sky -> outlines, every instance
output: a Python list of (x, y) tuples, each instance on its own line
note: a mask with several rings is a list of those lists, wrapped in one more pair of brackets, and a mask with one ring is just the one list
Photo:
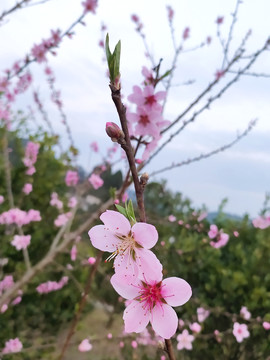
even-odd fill
[[(85, 25), (77, 25), (73, 39), (64, 39), (55, 56), (48, 56), (48, 64), (55, 72), (57, 88), (61, 89), (64, 108), (76, 145), (80, 152), (79, 161), (87, 170), (101, 159), (95, 154), (90, 155), (89, 144), (93, 141), (99, 142), (103, 155), (111, 144), (104, 131), (106, 121), (119, 122), (111, 100), (103, 51), (98, 45), (101, 35), (100, 27), (103, 22), (107, 26), (112, 47), (120, 38), (122, 47), (121, 64), (122, 91), (124, 101), (131, 92), (134, 85), (140, 85), (143, 79), (141, 72), (142, 66), (152, 67), (145, 55), (145, 48), (130, 19), (131, 14), (137, 14), (143, 23), (148, 45), (156, 63), (162, 58), (162, 71), (170, 70), (174, 53), (167, 17), (166, 6), (170, 4), (175, 11), (174, 26), (178, 43), (186, 26), (190, 28), (190, 38), (184, 43), (184, 49), (191, 49), (204, 42), (208, 35), (212, 37), (212, 43), (208, 46), (181, 54), (169, 94), (164, 116), (168, 120), (173, 121), (213, 79), (222, 62), (222, 47), (216, 36), (217, 27), (215, 22), (218, 16), (224, 16), (224, 22), (220, 28), (223, 39), (228, 35), (236, 1), (207, 0), (171, 1), (159, 0), (138, 1), (114, 0), (99, 0), (96, 15), (88, 14), (84, 21)], [(269, 137), (270, 125), (269, 116), (270, 104), (269, 99), (270, 77), (245, 76), (235, 84), (207, 110), (192, 123), (161, 152), (145, 170), (150, 173), (174, 162), (178, 162), (212, 150), (232, 141), (239, 132), (243, 131), (251, 120), (258, 119), (258, 123), (253, 131), (232, 148), (211, 158), (172, 170), (150, 178), (154, 180), (166, 179), (170, 189), (181, 192), (193, 201), (194, 206), (199, 207), (205, 204), (209, 211), (215, 211), (223, 198), (230, 199), (225, 210), (231, 213), (241, 215), (247, 212), (254, 217), (261, 211), (266, 191), (270, 191), (270, 144)], [(0, 38), (1, 50), (0, 69), (5, 70), (28, 53), (34, 43), (38, 44), (42, 39), (50, 36), (50, 29), (65, 29), (80, 16), (82, 9), (81, 0), (51, 0), (43, 4), (22, 9), (8, 16), (0, 28)], [(240, 6), (231, 45), (232, 54), (249, 29), (253, 31), (246, 46), (248, 55), (261, 47), (270, 35), (268, 19), (264, 14), (270, 11), (269, 0), (244, 0)], [(56, 131), (61, 134), (63, 143), (67, 145), (67, 138), (58, 114), (51, 101), (43, 71), (44, 65), (32, 64), (30, 69), (34, 77), (32, 88), (20, 98), (16, 106), (23, 109), (33, 105), (31, 92), (38, 89)], [(270, 51), (261, 55), (251, 72), (270, 74)], [(0, 0), (0, 13), (15, 4), (13, 0)], [(190, 80), (196, 80), (192, 85), (181, 85)], [(220, 86), (230, 78), (224, 77)]]

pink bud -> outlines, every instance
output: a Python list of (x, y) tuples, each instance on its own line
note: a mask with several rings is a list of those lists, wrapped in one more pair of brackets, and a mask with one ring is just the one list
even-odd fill
[(106, 125), (106, 132), (109, 137), (110, 137), (113, 142), (117, 142), (121, 139), (124, 139), (124, 134), (122, 130), (120, 129), (118, 125), (112, 122), (107, 122)]
[(89, 257), (88, 259), (88, 263), (91, 265), (95, 264), (96, 260), (94, 257)]

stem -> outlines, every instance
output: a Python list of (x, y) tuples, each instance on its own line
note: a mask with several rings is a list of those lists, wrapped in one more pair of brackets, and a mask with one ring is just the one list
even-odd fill
[(12, 185), (11, 174), (9, 158), (8, 143), (7, 133), (7, 129), (4, 129), (3, 144), (4, 164), (6, 181), (6, 185), (8, 198), (10, 208), (14, 208), (14, 201), (12, 189)]
[(82, 311), (86, 303), (86, 300), (89, 293), (91, 289), (92, 281), (94, 277), (101, 259), (102, 257), (103, 252), (99, 251), (97, 258), (96, 257), (96, 262), (91, 269), (84, 289), (83, 295), (80, 301), (78, 309), (73, 318), (71, 326), (67, 336), (59, 358), (59, 360), (62, 360), (67, 349), (69, 345), (71, 339), (75, 332), (75, 329), (80, 317)]
[[(137, 203), (141, 222), (146, 222), (146, 216), (145, 211), (144, 200), (143, 195), (145, 187), (148, 181), (148, 174), (143, 174), (139, 181), (137, 170), (135, 163), (134, 152), (132, 147), (128, 130), (126, 115), (126, 110), (125, 106), (121, 103), (121, 94), (120, 89), (116, 89), (111, 83), (110, 86), (112, 94), (112, 98), (116, 107), (125, 137), (125, 141), (119, 142), (126, 153), (128, 160), (134, 184), (136, 195)], [(173, 350), (172, 344), (170, 339), (165, 340), (166, 348), (168, 355), (170, 360), (176, 360)], [(138, 144), (136, 151), (138, 150)], [(139, 144), (141, 140), (140, 138)], [(62, 360), (62, 358), (58, 359)]]
[(165, 339), (166, 349), (170, 360), (176, 360), (173, 350), (173, 348), (172, 343), (170, 339)]
[(140, 183), (135, 162), (134, 154), (129, 135), (126, 116), (126, 110), (125, 106), (121, 103), (121, 94), (120, 89), (115, 89), (114, 85), (110, 84), (112, 99), (116, 107), (125, 137), (125, 142), (121, 142), (121, 146), (125, 152), (128, 160), (134, 184), (136, 195), (139, 213), (140, 219), (142, 222), (146, 222), (145, 206), (144, 208), (143, 190), (144, 190)]

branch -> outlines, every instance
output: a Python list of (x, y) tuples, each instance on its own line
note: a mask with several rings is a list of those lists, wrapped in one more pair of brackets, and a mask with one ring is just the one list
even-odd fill
[(125, 152), (127, 157), (134, 184), (136, 195), (139, 213), (140, 219), (144, 223), (146, 220), (145, 210), (144, 206), (143, 193), (144, 188), (142, 187), (139, 179), (135, 162), (134, 154), (129, 135), (126, 116), (126, 109), (121, 100), (121, 94), (120, 90), (116, 89), (112, 84), (110, 84), (111, 92), (112, 99), (116, 107), (125, 137), (125, 143), (121, 143), (121, 146)]
[[(168, 143), (172, 141), (173, 138), (183, 131), (186, 126), (195, 120), (197, 116), (210, 106), (215, 100), (221, 97), (232, 84), (239, 80), (240, 76), (244, 74), (253, 64), (261, 53), (266, 50), (269, 45), (269, 40), (267, 40), (263, 47), (256, 52), (253, 57), (243, 69), (239, 70), (235, 77), (230, 81), (215, 95), (209, 98), (203, 107), (195, 112), (189, 120), (183, 122), (181, 126), (175, 133), (171, 134), (169, 138), (161, 145), (159, 147), (149, 158), (145, 164), (148, 164)], [(202, 96), (206, 94), (209, 90), (206, 89), (181, 115), (179, 115), (177, 119), (167, 128), (163, 132), (167, 131), (171, 127), (178, 121), (199, 101)], [(216, 83), (216, 79), (215, 82), (211, 83), (208, 87), (208, 89), (212, 87)]]
[(256, 118), (255, 120), (251, 121), (246, 129), (231, 142), (220, 147), (210, 152), (202, 154), (193, 158), (185, 160), (176, 164), (173, 164), (162, 169), (155, 171), (154, 172), (150, 174), (150, 176), (154, 176), (155, 175), (166, 171), (171, 170), (177, 167), (180, 167), (184, 165), (188, 165), (191, 163), (205, 159), (210, 157), (216, 154), (224, 151), (232, 147), (233, 146), (249, 133), (253, 128), (256, 124), (257, 120)]

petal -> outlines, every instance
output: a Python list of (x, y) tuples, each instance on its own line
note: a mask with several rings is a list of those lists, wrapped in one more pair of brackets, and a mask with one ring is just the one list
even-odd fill
[(130, 253), (127, 253), (123, 255), (122, 254), (118, 254), (115, 259), (114, 264), (115, 273), (126, 275), (133, 275), (137, 277), (139, 272), (138, 266), (134, 260), (129, 254)]
[(92, 243), (93, 246), (98, 249), (104, 251), (113, 252), (117, 249), (117, 245), (119, 241), (115, 236), (108, 228), (103, 225), (97, 225), (95, 226), (89, 230), (88, 234)]
[(164, 279), (162, 282), (162, 295), (164, 299), (169, 305), (174, 306), (180, 306), (187, 302), (190, 298), (192, 294), (192, 290), (189, 284), (184, 280), (180, 278), (174, 277), (169, 277), (171, 278)]
[(139, 222), (134, 225), (133, 224), (132, 230), (134, 237), (135, 241), (145, 248), (148, 249), (152, 248), (157, 242), (158, 238), (158, 233), (156, 229), (153, 225)]
[(172, 337), (175, 333), (177, 329), (178, 325), (178, 318), (175, 311), (168, 305), (164, 304), (158, 304), (153, 308), (152, 312), (152, 316), (150, 320), (152, 324), (152, 326), (155, 332), (162, 337), (166, 339), (168, 339)]
[(141, 248), (142, 249), (137, 249), (135, 250), (136, 254), (136, 263), (138, 267), (139, 273), (139, 277), (143, 280), (148, 282), (153, 281), (154, 281), (158, 282), (162, 280), (162, 265), (153, 252), (149, 250)]
[(148, 323), (150, 318), (150, 314), (149, 311), (145, 310), (143, 306), (143, 303), (135, 300), (128, 305), (129, 306), (125, 309), (123, 317), (125, 324), (125, 330), (127, 333), (134, 332), (138, 333), (144, 330)]
[(129, 222), (127, 218), (123, 215), (116, 211), (108, 210), (107, 211), (103, 213), (100, 217), (106, 227), (108, 227), (111, 232), (126, 235), (130, 232), (131, 227)]
[(121, 296), (126, 299), (130, 300), (136, 298), (140, 293), (140, 287), (141, 283), (138, 279), (137, 277), (133, 276), (118, 274), (114, 274), (111, 279), (111, 283), (114, 288), (119, 294)]

